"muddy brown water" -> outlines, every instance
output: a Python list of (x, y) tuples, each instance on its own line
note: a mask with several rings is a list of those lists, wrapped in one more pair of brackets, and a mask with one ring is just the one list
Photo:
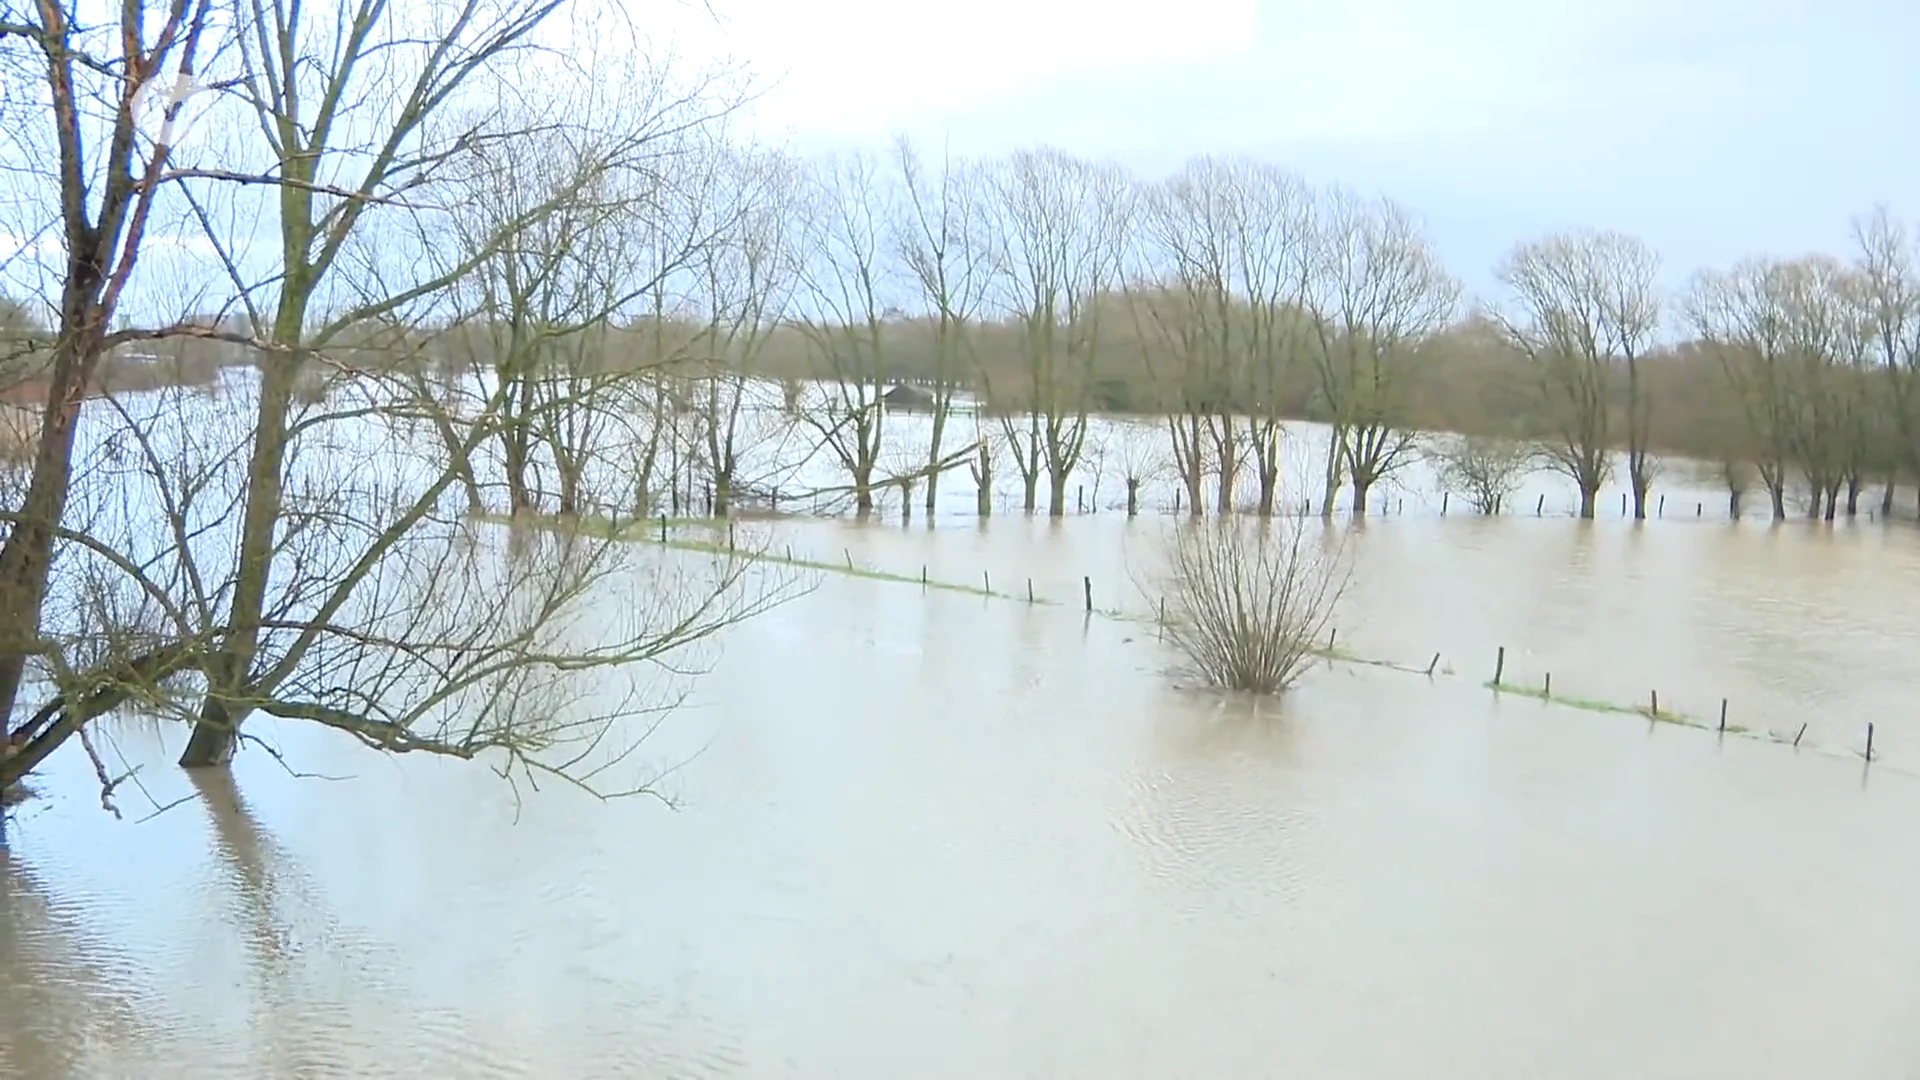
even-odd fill
[[(252, 751), (227, 779), (191, 780), (167, 764), (178, 736), (130, 727), (114, 739), (148, 788), (126, 810), (186, 800), (141, 825), (100, 811), (83, 757), (63, 753), (0, 847), (0, 1076), (1351, 1077), (1907, 1077), (1920, 1059), (1920, 725), (1910, 701), (1920, 678), (1920, 539), (1898, 528), (1383, 519), (1350, 540), (1355, 580), (1339, 622), (1342, 646), (1422, 667), (1440, 651), (1441, 677), (1342, 665), (1318, 669), (1284, 705), (1251, 706), (1171, 686), (1151, 626), (1079, 613), (1083, 576), (1102, 607), (1143, 607), (1132, 589), (1160, 524), (1097, 517), (1054, 525), (1005, 517), (985, 527), (786, 525), (777, 543), (805, 555), (970, 584), (985, 569), (997, 589), (1064, 601), (1033, 605), (825, 573), (813, 594), (738, 630), (690, 703), (649, 739), (644, 756), (678, 809), (647, 799), (602, 803), (560, 786), (514, 790), (479, 765), (383, 758), (294, 725), (266, 729), (307, 779)], [(1801, 749), (1492, 694), (1480, 686), (1501, 643), (1517, 679), (1552, 670), (1557, 691), (1717, 710), (1762, 730), (1810, 726)], [(1878, 761), (1866, 768), (1855, 744), (1866, 719), (1878, 723)]]

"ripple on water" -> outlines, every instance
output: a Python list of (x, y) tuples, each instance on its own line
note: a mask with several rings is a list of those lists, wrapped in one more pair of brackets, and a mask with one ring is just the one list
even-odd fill
[(1230, 771), (1178, 774), (1162, 771), (1138, 771), (1129, 778), (1127, 800), (1114, 826), (1129, 839), (1140, 862), (1167, 902), (1183, 919), (1204, 916), (1250, 917), (1262, 907), (1294, 901), (1311, 880), (1310, 861), (1301, 856), (1314, 837), (1317, 815), (1282, 793), (1258, 791), (1247, 776)]

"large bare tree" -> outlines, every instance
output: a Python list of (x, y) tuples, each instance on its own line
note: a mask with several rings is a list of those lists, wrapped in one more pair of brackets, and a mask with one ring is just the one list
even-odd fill
[(1920, 359), (1920, 277), (1911, 230), (1884, 205), (1853, 222), (1860, 295), (1871, 340), (1873, 362), (1878, 366), (1886, 419), (1892, 444), (1881, 514), (1892, 515), (1896, 474), (1903, 470), (1908, 477), (1920, 477)]
[(1746, 259), (1727, 272), (1703, 271), (1695, 275), (1684, 305), (1692, 330), (1718, 360), (1750, 433), (1753, 462), (1768, 493), (1772, 515), (1776, 521), (1786, 518), (1785, 489), (1788, 467), (1794, 458), (1793, 437), (1797, 382), (1792, 362), (1789, 306), (1795, 269), (1789, 264), (1763, 259)]
[(1497, 272), (1509, 293), (1509, 303), (1495, 314), (1509, 341), (1531, 360), (1545, 429), (1543, 448), (1549, 462), (1575, 482), (1581, 492), (1580, 517), (1593, 518), (1597, 493), (1610, 474), (1615, 426), (1615, 387), (1625, 380), (1625, 421), (1635, 518), (1644, 518), (1653, 469), (1648, 442), (1650, 405), (1640, 364), (1658, 339), (1661, 305), (1656, 283), (1659, 259), (1642, 241), (1618, 232), (1586, 231), (1558, 234), (1517, 246)]
[(1412, 215), (1387, 199), (1369, 202), (1337, 189), (1323, 197), (1315, 218), (1315, 248), (1306, 301), (1313, 332), (1313, 355), (1320, 377), (1320, 391), (1332, 428), (1321, 513), (1330, 516), (1343, 471), (1351, 478), (1354, 515), (1365, 515), (1371, 487), (1416, 456), (1419, 439), (1409, 420), (1410, 383), (1408, 367), (1421, 343), (1445, 327), (1458, 301), (1461, 286), (1443, 268)]
[[(96, 380), (102, 360), (119, 342), (150, 336), (147, 332), (116, 329), (120, 308), (145, 249), (158, 196), (181, 172), (171, 167), (174, 136), (188, 94), (220, 41), (209, 38), (211, 0), (122, 3), (112, 15), (77, 2), (43, 1), (0, 7), (0, 47), (10, 178), (29, 217), (7, 225), (22, 242), (14, 258), (42, 288), (53, 320), (45, 348), (43, 405), (21, 501), (3, 506), (8, 526), (0, 554), (0, 724), (10, 717), (31, 657), (41, 652), (39, 622), (73, 481), (73, 457), (82, 404)], [(66, 734), (28, 727), (11, 729), (0, 744), (0, 789), (38, 762)]]
[(979, 319), (991, 284), (992, 239), (985, 233), (990, 225), (980, 171), (973, 163), (944, 152), (936, 168), (929, 170), (915, 147), (903, 137), (895, 145), (895, 160), (900, 175), (903, 197), (897, 239), (900, 259), (919, 294), (923, 317), (932, 322), (933, 358), (930, 374), (929, 438), (925, 461), (925, 506), (929, 516), (935, 511), (940, 475), (960, 462), (945, 450), (946, 431), (955, 395), (976, 368), (975, 353)]
[(819, 442), (850, 479), (856, 510), (863, 515), (873, 510), (876, 475), (885, 441), (884, 395), (891, 372), (886, 323), (899, 312), (899, 284), (891, 232), (897, 211), (897, 194), (880, 164), (872, 156), (849, 152), (815, 162), (807, 181), (794, 320), (806, 335), (813, 358), (827, 376), (811, 402), (803, 404), (800, 415), (817, 433)]
[[(692, 389), (700, 446), (712, 484), (712, 514), (727, 517), (743, 487), (753, 486), (741, 471), (746, 456), (753, 453), (756, 466), (777, 481), (787, 425), (771, 396), (772, 384), (758, 374), (762, 355), (787, 310), (795, 285), (797, 229), (794, 222), (800, 175), (793, 160), (777, 152), (738, 147), (721, 157), (716, 207), (730, 223), (696, 262), (693, 290), (701, 317), (696, 384)], [(770, 486), (759, 495), (770, 499), (778, 489)]]
[(1080, 159), (1051, 148), (1016, 151), (989, 174), (1000, 238), (995, 260), (998, 300), (1020, 331), (1020, 404), (1029, 414), (1029, 461), (1043, 457), (1049, 480), (1049, 515), (1065, 514), (1067, 482), (1077, 464), (1087, 435), (1091, 382), (1101, 345), (1100, 330), (1109, 293), (1121, 283), (1133, 206), (1133, 188), (1126, 174), (1114, 164)]

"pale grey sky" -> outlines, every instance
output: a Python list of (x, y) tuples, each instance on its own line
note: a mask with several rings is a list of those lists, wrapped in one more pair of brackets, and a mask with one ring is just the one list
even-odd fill
[(1487, 289), (1491, 266), (1514, 241), (1555, 228), (1602, 225), (1641, 234), (1664, 253), (1669, 281), (1746, 253), (1845, 249), (1849, 217), (1884, 199), (1903, 214), (1920, 218), (1920, 4), (1890, 0), (1180, 0), (983, 0), (931, 4), (892, 0), (710, 0), (719, 28), (688, 8), (681, 40), (697, 51), (724, 47), (774, 85), (756, 107), (755, 124), (802, 147), (882, 143), (895, 131), (974, 154), (1045, 142), (1079, 153), (1114, 157), (1144, 174), (1164, 173), (1198, 152), (1243, 152), (1280, 162), (1314, 179), (1393, 196), (1423, 215), (1450, 264), (1474, 290)]

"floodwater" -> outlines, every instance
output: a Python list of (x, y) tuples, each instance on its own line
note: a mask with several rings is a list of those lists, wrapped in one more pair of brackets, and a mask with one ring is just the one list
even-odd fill
[[(816, 592), (733, 632), (714, 671), (644, 746), (665, 796), (603, 803), (561, 785), (515, 791), (480, 765), (386, 758), (298, 725), (266, 728), (302, 779), (256, 749), (225, 779), (193, 781), (167, 764), (178, 736), (131, 726), (115, 738), (147, 789), (122, 791), (125, 824), (99, 809), (84, 757), (63, 753), (0, 847), (0, 1076), (1268, 1077), (1908, 1077), (1920, 1060), (1920, 727), (1910, 693), (1920, 678), (1920, 537), (1908, 527), (1384, 517), (1347, 537), (1355, 576), (1337, 623), (1340, 647), (1437, 674), (1340, 664), (1316, 669), (1284, 705), (1251, 705), (1177, 687), (1150, 624), (1079, 611), (1087, 580), (1101, 609), (1147, 610), (1137, 589), (1163, 520), (1083, 519), (784, 525), (769, 542), (808, 557), (1015, 593), (1005, 600), (823, 572)], [(1735, 724), (1804, 737), (1800, 747), (1497, 695), (1482, 686), (1504, 644), (1510, 682), (1553, 674), (1555, 691), (1711, 715), (1725, 697)], [(1874, 764), (1858, 754), (1866, 721), (1878, 724)]]

